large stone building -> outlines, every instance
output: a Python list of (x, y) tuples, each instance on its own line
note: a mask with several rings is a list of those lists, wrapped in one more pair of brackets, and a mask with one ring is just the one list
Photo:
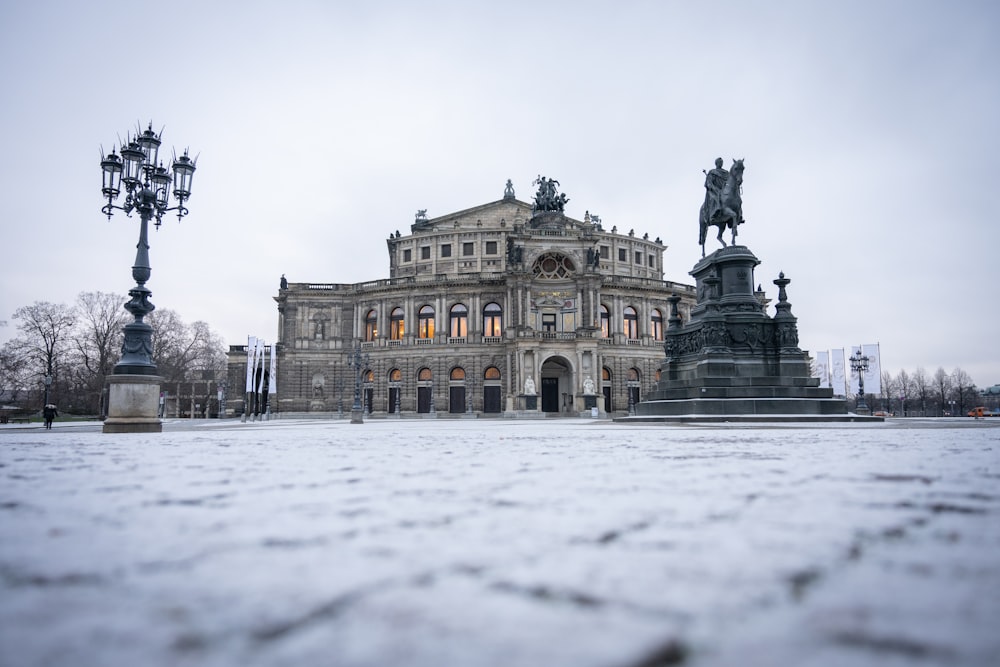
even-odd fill
[[(396, 232), (388, 238), (389, 278), (359, 283), (287, 282), (283, 276), (278, 294), (277, 399), (271, 403), (271, 413), (335, 416), (351, 410), (356, 379), (350, 362), (360, 346), (364, 410), (373, 416), (475, 414), (480, 416), (562, 414), (577, 415), (595, 405), (602, 414), (626, 413), (656, 381), (664, 355), (663, 342), (670, 295), (680, 295), (680, 315), (686, 320), (695, 301), (694, 287), (662, 280), (665, 244), (633, 230), (605, 229), (596, 215), (577, 220), (564, 215), (565, 195), (556, 193), (556, 181), (540, 177), (533, 204), (517, 199), (509, 180), (502, 199), (431, 219), (421, 210), (406, 236)], [(242, 413), (246, 346), (233, 346), (230, 355), (228, 414)]]

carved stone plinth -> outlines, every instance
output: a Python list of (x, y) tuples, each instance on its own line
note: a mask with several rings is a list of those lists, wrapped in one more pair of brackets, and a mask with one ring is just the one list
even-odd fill
[(812, 377), (808, 355), (798, 348), (797, 319), (792, 315), (785, 288), (789, 282), (782, 273), (774, 282), (779, 289), (775, 316), (766, 315), (764, 304), (755, 293), (753, 270), (760, 262), (746, 246), (729, 246), (701, 259), (690, 273), (696, 279), (697, 302), (686, 325), (672, 311), (665, 337), (665, 359), (661, 366), (660, 380), (636, 407), (636, 416), (622, 420), (770, 420), (857, 420), (857, 415), (848, 415), (845, 400), (834, 398), (832, 389), (819, 387), (819, 380)]
[(161, 377), (149, 375), (122, 375), (110, 375), (107, 379), (109, 391), (108, 404), (108, 415), (103, 424), (103, 433), (149, 433), (162, 431), (162, 423), (159, 417), (159, 405)]

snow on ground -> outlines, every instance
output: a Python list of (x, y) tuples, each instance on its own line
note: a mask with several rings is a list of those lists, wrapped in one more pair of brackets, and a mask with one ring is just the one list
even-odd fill
[(1000, 656), (1000, 422), (909, 420), (876, 425), (636, 426), (585, 420), (373, 420), (361, 426), (339, 421), (169, 422), (161, 435), (103, 435), (91, 427), (0, 429), (0, 665), (233, 665), (649, 667), (664, 665), (997, 665)]

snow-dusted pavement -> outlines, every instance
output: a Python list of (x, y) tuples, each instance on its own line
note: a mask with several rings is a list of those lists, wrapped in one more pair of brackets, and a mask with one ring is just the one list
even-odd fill
[(968, 420), (807, 426), (633, 426), (592, 421), (387, 420), (356, 424), (310, 421), (168, 423), (160, 435), (103, 435), (91, 427), (0, 429), (0, 665), (118, 666), (225, 665), (656, 667), (663, 665), (1000, 665), (1000, 422)]

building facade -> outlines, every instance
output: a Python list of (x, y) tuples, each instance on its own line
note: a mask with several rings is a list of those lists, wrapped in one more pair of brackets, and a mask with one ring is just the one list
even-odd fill
[[(658, 380), (670, 295), (680, 296), (680, 316), (686, 320), (696, 300), (693, 286), (662, 280), (665, 244), (634, 232), (606, 231), (598, 218), (587, 213), (581, 222), (562, 213), (566, 195), (556, 194), (557, 182), (540, 177), (533, 204), (517, 199), (509, 180), (502, 199), (432, 219), (420, 211), (406, 236), (397, 231), (388, 238), (389, 278), (357, 284), (282, 281), (278, 292), (277, 395), (270, 407), (272, 414), (335, 416), (350, 412), (355, 392), (355, 356), (360, 360), (361, 396), (365, 412), (373, 416), (436, 415), (523, 416), (590, 413), (591, 406), (606, 414), (624, 414)], [(242, 414), (246, 346), (231, 347), (227, 414)]]

